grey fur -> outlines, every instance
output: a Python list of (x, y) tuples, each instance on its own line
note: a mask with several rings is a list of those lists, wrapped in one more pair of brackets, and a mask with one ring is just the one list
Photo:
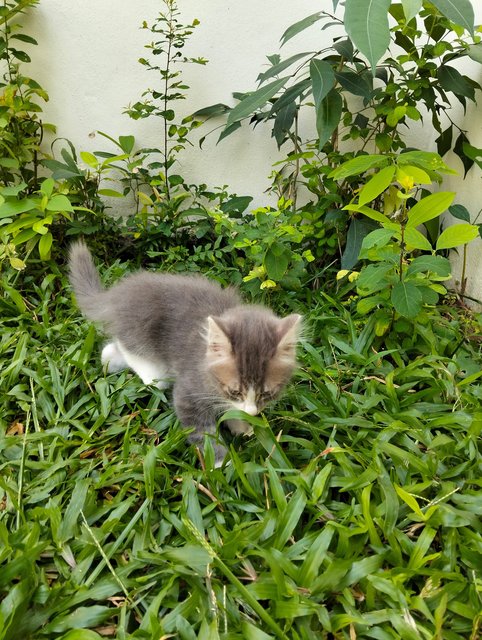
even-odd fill
[[(207, 365), (207, 318), (211, 317), (229, 340), (231, 356), (236, 363), (240, 389), (255, 388), (260, 408), (267, 402), (261, 399), (269, 370), (277, 375), (275, 397), (288, 380), (295, 364), (294, 351), (291, 360), (276, 368), (281, 342), (300, 317), (294, 315), (282, 320), (265, 307), (243, 304), (236, 290), (231, 288), (223, 289), (217, 284), (200, 275), (179, 275), (141, 271), (125, 277), (108, 289), (103, 287), (89, 251), (83, 242), (72, 245), (69, 258), (70, 278), (80, 309), (90, 320), (102, 323), (108, 334), (118, 341), (131, 353), (166, 367), (174, 381), (173, 399), (176, 412), (182, 425), (195, 428), (189, 440), (202, 447), (205, 434), (215, 434), (217, 417), (230, 407), (230, 401)], [(219, 464), (225, 453), (225, 448), (216, 444), (216, 457)]]

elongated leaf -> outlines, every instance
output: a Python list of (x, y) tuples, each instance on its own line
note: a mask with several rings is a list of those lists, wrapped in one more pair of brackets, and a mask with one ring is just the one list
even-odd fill
[(292, 38), (299, 33), (314, 24), (321, 19), (325, 17), (322, 12), (317, 12), (297, 22), (292, 25), (285, 31), (281, 37), (281, 45), (283, 45)]
[(307, 94), (311, 85), (311, 79), (306, 78), (285, 90), (282, 94), (273, 104), (270, 114), (271, 115), (291, 104), (306, 92)]
[(67, 196), (60, 194), (56, 194), (48, 202), (46, 207), (47, 211), (59, 211), (57, 212), (73, 211), (72, 206)]
[(335, 76), (332, 68), (330, 64), (324, 61), (315, 58), (310, 61), (310, 75), (312, 84), (312, 88), (315, 106), (318, 111), (324, 98), (335, 85)]
[(35, 209), (39, 205), (39, 201), (35, 199), (28, 198), (21, 200), (7, 201), (0, 205), (0, 218), (10, 217)]
[(468, 56), (473, 60), (477, 62), (482, 63), (482, 44), (480, 41), (479, 43), (472, 45), (468, 46), (467, 52)]
[(401, 281), (396, 284), (392, 289), (391, 298), (392, 303), (396, 311), (401, 315), (408, 318), (413, 318), (417, 316), (422, 307), (422, 296), (417, 287), (413, 283)]
[(373, 209), (364, 205), (350, 204), (342, 208), (345, 210), (356, 211), (362, 213), (368, 217), (382, 224), (389, 224), (390, 222), (389, 218), (380, 212)]
[(373, 155), (360, 155), (344, 163), (338, 167), (329, 174), (329, 177), (333, 178), (336, 180), (340, 180), (353, 175), (358, 175), (370, 169), (377, 168), (388, 164), (389, 159), (385, 156), (371, 154)]
[(374, 75), (377, 63), (387, 50), (390, 42), (390, 34), (388, 18), (388, 11), (392, 0), (347, 0), (346, 4), (344, 21), (346, 31), (353, 43), (369, 61)]
[(364, 241), (377, 226), (375, 223), (365, 219), (353, 218), (348, 229), (345, 248), (341, 260), (341, 268), (351, 270), (357, 262), (359, 258), (361, 248)]
[(414, 259), (409, 266), (407, 270), (407, 275), (411, 275), (417, 273), (431, 272), (442, 277), (448, 277), (451, 273), (451, 265), (448, 259), (441, 256), (427, 255), (423, 255)]
[(386, 287), (388, 284), (384, 277), (393, 269), (393, 265), (389, 263), (384, 262), (380, 264), (370, 264), (363, 268), (357, 280), (357, 289), (364, 295), (374, 293)]
[(456, 24), (462, 26), (470, 32), (473, 33), (474, 29), (474, 10), (470, 0), (432, 0), (432, 2), (443, 15)]
[(339, 124), (342, 113), (343, 101), (341, 95), (336, 89), (332, 89), (322, 101), (316, 111), (316, 125), (319, 139), (317, 147), (321, 150), (325, 144), (329, 139)]
[(465, 224), (457, 224), (451, 226), (444, 230), (437, 240), (436, 249), (438, 250), (454, 248), (468, 243), (477, 238), (479, 231), (477, 225)]
[(227, 127), (249, 116), (258, 109), (266, 105), (266, 104), (287, 82), (290, 77), (284, 77), (274, 81), (249, 94), (234, 107), (229, 114), (227, 122)]
[(448, 209), (455, 196), (455, 192), (439, 192), (429, 195), (421, 200), (409, 210), (408, 217), (407, 228), (415, 228), (425, 222), (435, 218)]
[(392, 166), (384, 167), (369, 180), (364, 186), (360, 192), (359, 197), (359, 204), (364, 205), (373, 200), (386, 190), (391, 183), (395, 173), (396, 169), (392, 164)]
[(286, 509), (283, 513), (278, 524), (278, 528), (276, 537), (274, 543), (274, 548), (282, 549), (293, 533), (294, 530), (297, 525), (306, 505), (306, 497), (304, 492), (300, 489), (298, 489), (291, 498)]
[(352, 71), (342, 71), (344, 72), (334, 73), (337, 80), (345, 90), (357, 96), (368, 97), (372, 91), (373, 87), (373, 80), (372, 75), (368, 72), (361, 75)]
[(422, 7), (423, 0), (401, 0), (406, 20), (409, 22), (412, 18), (416, 16)]
[(53, 238), (52, 233), (48, 232), (40, 238), (38, 245), (39, 253), (41, 260), (48, 260), (50, 257), (50, 252), (53, 242)]
[[(404, 238), (407, 246), (410, 250), (417, 249), (428, 251), (432, 251), (432, 246), (426, 236), (421, 233), (418, 229), (414, 228), (406, 228)], [(396, 237), (401, 241), (401, 235), (399, 232)]]
[(443, 65), (438, 68), (437, 76), (441, 86), (444, 90), (452, 92), (458, 96), (464, 96), (473, 101), (475, 100), (475, 89), (469, 82), (467, 78), (462, 75), (458, 70), (451, 66), (447, 65)]
[(470, 213), (464, 205), (456, 204), (449, 207), (449, 212), (453, 217), (468, 223), (470, 223)]
[(403, 165), (407, 164), (410, 165), (414, 164), (428, 171), (437, 171), (447, 173), (455, 173), (443, 160), (438, 153), (432, 152), (414, 150), (402, 153), (398, 156), (398, 164)]
[(278, 75), (297, 61), (310, 55), (310, 52), (303, 52), (294, 55), (272, 66), (264, 72), (260, 73), (257, 79), (260, 83), (263, 83), (270, 78)]
[(424, 520), (424, 515), (415, 497), (401, 487), (394, 483), (395, 490), (399, 496), (410, 508), (413, 512), (423, 520)]

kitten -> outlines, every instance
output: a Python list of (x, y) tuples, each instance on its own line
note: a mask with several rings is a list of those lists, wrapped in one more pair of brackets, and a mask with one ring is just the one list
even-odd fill
[[(80, 308), (88, 319), (102, 323), (112, 339), (102, 350), (102, 361), (111, 372), (130, 366), (146, 384), (155, 384), (161, 389), (174, 382), (173, 396), (175, 411), (183, 426), (195, 428), (189, 438), (192, 443), (202, 447), (205, 434), (216, 434), (216, 418), (230, 408), (240, 409), (253, 416), (259, 413), (267, 403), (277, 397), (288, 381), (296, 364), (295, 354), (301, 320), (301, 315), (293, 314), (282, 319), (263, 306), (243, 304), (236, 290), (229, 288), (224, 290), (216, 283), (200, 275), (180, 275), (142, 271), (127, 276), (107, 290), (103, 287), (89, 250), (83, 242), (77, 242), (70, 248), (70, 280)], [(251, 433), (250, 425), (240, 420), (228, 421), (228, 426), (233, 433)], [(216, 465), (222, 463), (227, 450), (221, 445), (215, 444)]]

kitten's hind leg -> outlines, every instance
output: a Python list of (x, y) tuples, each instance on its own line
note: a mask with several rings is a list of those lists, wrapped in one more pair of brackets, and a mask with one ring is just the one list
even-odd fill
[(157, 363), (129, 351), (119, 342), (117, 344), (120, 352), (126, 363), (141, 379), (145, 385), (155, 384), (160, 389), (164, 389), (168, 387), (170, 383), (168, 373), (166, 369), (161, 363)]
[(119, 371), (127, 367), (128, 365), (124, 357), (120, 351), (116, 342), (110, 342), (102, 348), (101, 360), (102, 364), (107, 367), (107, 371), (110, 373)]

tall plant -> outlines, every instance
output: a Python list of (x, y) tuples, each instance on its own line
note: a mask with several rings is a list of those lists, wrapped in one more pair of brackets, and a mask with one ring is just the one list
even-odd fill
[(143, 150), (147, 153), (160, 155), (161, 161), (149, 161), (147, 167), (155, 176), (154, 186), (170, 200), (173, 196), (173, 190), (184, 180), (172, 171), (178, 154), (189, 144), (188, 138), (191, 131), (202, 123), (190, 116), (177, 120), (175, 108), (175, 103), (184, 100), (189, 87), (182, 78), (182, 65), (189, 63), (203, 65), (207, 63), (207, 59), (200, 57), (189, 57), (182, 53), (187, 41), (199, 23), (197, 19), (186, 25), (180, 22), (180, 14), (176, 0), (162, 0), (165, 7), (151, 26), (144, 22), (142, 27), (152, 33), (153, 41), (145, 46), (151, 53), (151, 58), (142, 57), (138, 61), (155, 76), (154, 88), (150, 88), (143, 93), (143, 100), (137, 101), (125, 111), (135, 120), (143, 118), (155, 117), (159, 119), (161, 124), (160, 144), (157, 148)]
[[(451, 148), (460, 157), (467, 172), (474, 163), (474, 148), (469, 143), (466, 133), (451, 115), (452, 101), (457, 99), (465, 108), (468, 101), (474, 101), (480, 85), (471, 78), (460, 73), (454, 63), (466, 57), (482, 63), (482, 45), (480, 33), (474, 26), (474, 10), (469, 0), (454, 3), (443, 0), (433, 1), (347, 0), (343, 4), (333, 0), (333, 11), (319, 11), (290, 26), (281, 37), (282, 46), (312, 26), (321, 24), (323, 31), (335, 30), (333, 44), (314, 51), (303, 51), (284, 58), (277, 54), (269, 57), (269, 66), (258, 76), (259, 88), (244, 95), (228, 113), (222, 138), (236, 131), (244, 120), (252, 123), (269, 122), (278, 145), (291, 145), (284, 164), (288, 175), (277, 172), (277, 180), (288, 194), (294, 193), (301, 182), (316, 196), (311, 207), (325, 223), (345, 204), (353, 199), (367, 178), (367, 174), (352, 175), (339, 182), (333, 180), (332, 170), (356, 155), (370, 152), (390, 156), (404, 151), (407, 146), (407, 124), (428, 119), (437, 132), (437, 150), (442, 156)], [(349, 251), (344, 257), (344, 266), (349, 267), (348, 256), (356, 255), (362, 237), (372, 229), (361, 216), (347, 218)], [(301, 111), (315, 108), (316, 138), (301, 141), (298, 130), (298, 118)], [(220, 105), (203, 110), (204, 115), (220, 115)], [(346, 33), (338, 36), (341, 27)]]

